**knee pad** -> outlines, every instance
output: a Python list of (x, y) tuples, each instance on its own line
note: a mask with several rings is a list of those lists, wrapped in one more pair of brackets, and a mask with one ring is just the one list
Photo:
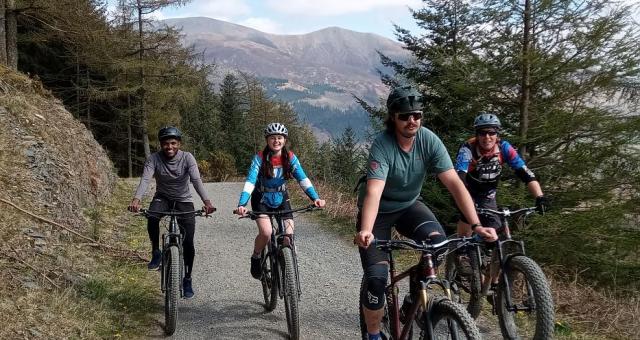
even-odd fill
[(362, 292), (363, 296), (362, 297), (363, 305), (370, 310), (377, 310), (384, 307), (385, 289), (387, 281), (387, 273), (388, 269), (386, 264), (375, 264), (367, 268), (365, 272), (365, 286)]

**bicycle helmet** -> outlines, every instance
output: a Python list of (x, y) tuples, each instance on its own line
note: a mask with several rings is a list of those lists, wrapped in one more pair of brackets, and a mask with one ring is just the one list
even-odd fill
[(158, 140), (161, 142), (167, 139), (174, 138), (180, 141), (182, 136), (180, 130), (179, 131), (176, 127), (170, 126), (166, 126), (162, 128), (161, 128), (158, 133)]
[(264, 131), (264, 136), (267, 137), (271, 135), (282, 135), (286, 137), (288, 136), (288, 131), (286, 127), (283, 124), (275, 122), (276, 123), (272, 123), (268, 124)]
[(389, 114), (392, 114), (400, 112), (418, 111), (423, 109), (423, 97), (412, 85), (399, 85), (392, 89), (387, 100), (387, 109)]
[(501, 127), (501, 123), (497, 116), (495, 114), (489, 113), (481, 113), (475, 118), (474, 123), (474, 127), (476, 130), (481, 128), (492, 127), (498, 129), (502, 128)]

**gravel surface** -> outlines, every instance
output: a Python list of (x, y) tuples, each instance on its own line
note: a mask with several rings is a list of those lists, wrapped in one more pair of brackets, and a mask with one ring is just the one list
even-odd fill
[[(177, 330), (173, 337), (177, 339), (284, 339), (288, 336), (283, 300), (279, 300), (278, 305), (273, 312), (265, 312), (260, 281), (253, 279), (249, 272), (249, 260), (257, 230), (255, 222), (248, 219), (238, 220), (237, 216), (232, 214), (243, 183), (206, 183), (206, 187), (217, 211), (212, 219), (197, 219), (196, 236), (196, 255), (193, 277), (195, 297), (189, 300), (180, 300)], [(357, 248), (348, 242), (318, 227), (302, 214), (295, 218), (296, 226), (296, 236), (302, 295), (299, 303), (301, 339), (355, 339), (359, 336), (357, 296), (361, 274), (361, 270)], [(159, 322), (163, 324), (163, 315), (159, 315)]]

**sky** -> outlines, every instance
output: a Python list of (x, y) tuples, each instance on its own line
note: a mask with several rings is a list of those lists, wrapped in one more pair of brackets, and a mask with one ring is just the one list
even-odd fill
[(393, 23), (417, 33), (417, 27), (408, 8), (420, 9), (421, 5), (421, 0), (193, 0), (186, 5), (179, 7), (168, 7), (152, 15), (157, 19), (203, 16), (222, 20), (250, 27), (264, 32), (278, 34), (302, 34), (307, 33), (331, 26), (336, 26), (360, 32), (373, 33), (395, 40)]

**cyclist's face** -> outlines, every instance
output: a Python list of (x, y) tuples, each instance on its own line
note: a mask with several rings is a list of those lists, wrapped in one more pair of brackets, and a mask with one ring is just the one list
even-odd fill
[(498, 137), (497, 130), (493, 129), (482, 129), (475, 132), (480, 146), (482, 150), (488, 151), (494, 148), (496, 144)]
[(167, 158), (173, 158), (176, 154), (179, 149), (181, 144), (179, 140), (172, 138), (164, 140), (161, 143), (161, 148), (164, 154)]
[(417, 133), (421, 125), (422, 119), (422, 111), (413, 111), (409, 112), (399, 113), (394, 114), (395, 116), (395, 124), (396, 132), (406, 138), (414, 137)]
[(284, 146), (286, 142), (286, 138), (282, 135), (271, 135), (267, 137), (267, 144), (270, 149), (275, 153), (281, 151)]

